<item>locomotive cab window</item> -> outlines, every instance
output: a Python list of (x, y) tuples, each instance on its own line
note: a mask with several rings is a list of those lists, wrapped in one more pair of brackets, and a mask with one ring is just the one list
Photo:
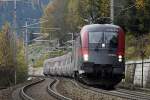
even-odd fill
[[(95, 44), (99, 44), (98, 47), (101, 47), (100, 43), (101, 45), (102, 43), (106, 44), (106, 46), (107, 48), (116, 49), (118, 45), (118, 33), (116, 32), (89, 32), (89, 44)], [(90, 46), (91, 48), (94, 47), (94, 45), (91, 45)], [(98, 45), (95, 45), (96, 47)]]
[(89, 32), (89, 43), (102, 43), (103, 39), (103, 32)]
[(105, 42), (108, 46), (110, 48), (117, 48), (118, 44), (118, 33), (116, 32), (104, 32), (105, 36)]

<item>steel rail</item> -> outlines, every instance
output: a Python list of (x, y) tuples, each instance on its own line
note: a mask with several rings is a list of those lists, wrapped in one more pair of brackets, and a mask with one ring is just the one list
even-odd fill
[(54, 85), (59, 83), (59, 80), (54, 79), (49, 85), (47, 89), (49, 94), (59, 100), (72, 100), (72, 99), (64, 96), (60, 94), (56, 91), (55, 92), (56, 88), (56, 85)]
[(142, 92), (130, 90), (122, 89), (118, 89), (115, 91), (125, 93), (132, 95), (135, 95), (136, 97), (140, 99), (140, 98), (143, 99), (150, 100), (150, 94)]
[(72, 79), (72, 83), (73, 83), (77, 86), (79, 86), (85, 89), (100, 93), (108, 95), (114, 96), (125, 99), (134, 100), (150, 100), (150, 94), (148, 94), (140, 92), (134, 91), (136, 92), (132, 91), (126, 90), (121, 89), (123, 90), (119, 89), (121, 90), (105, 90), (101, 89), (88, 86), (83, 84), (79, 82), (73, 81)]
[(28, 96), (25, 92), (26, 90), (34, 85), (35, 85), (44, 81), (46, 79), (41, 79), (39, 80), (34, 82), (30, 84), (25, 86), (22, 88), (21, 87), (20, 94), (21, 98), (24, 100), (34, 100), (32, 97)]

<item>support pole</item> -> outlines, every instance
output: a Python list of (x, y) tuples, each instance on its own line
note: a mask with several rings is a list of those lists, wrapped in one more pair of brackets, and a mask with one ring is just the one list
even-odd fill
[(143, 44), (144, 46), (143, 35), (141, 39), (142, 43), (142, 49), (141, 53), (142, 61), (142, 80), (141, 81), (142, 85), (142, 89), (144, 87), (143, 80), (143, 74), (144, 62), (144, 52), (143, 48), (144, 50)]
[(141, 84), (142, 82), (142, 89), (144, 87), (143, 80), (143, 72), (144, 62), (144, 58), (142, 56), (142, 79)]
[(110, 14), (111, 22), (113, 25), (114, 21), (114, 0), (110, 0)]
[(26, 59), (25, 57), (26, 61), (26, 64), (28, 64), (28, 33), (27, 22), (25, 22), (25, 55)]
[(15, 67), (15, 71), (14, 75), (15, 73), (14, 77), (15, 79), (14, 80), (16, 85), (17, 81), (16, 82), (17, 79), (16, 71), (17, 67), (17, 57), (16, 59), (17, 55), (17, 47), (16, 42), (17, 38), (16, 29), (17, 28), (16, 25), (16, 0), (14, 0), (14, 23), (13, 21), (14, 27), (14, 59)]
[(140, 50), (141, 54), (142, 63), (140, 64), (142, 64), (141, 68), (142, 66), (142, 70), (141, 75), (142, 73), (141, 80), (141, 86), (143, 89), (144, 85), (144, 55), (145, 57), (144, 44), (143, 36), (142, 34), (141, 41), (141, 52)]

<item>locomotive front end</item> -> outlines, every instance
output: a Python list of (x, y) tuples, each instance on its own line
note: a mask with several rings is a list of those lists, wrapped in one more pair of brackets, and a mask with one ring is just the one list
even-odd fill
[(103, 25), (98, 24), (90, 26), (91, 25), (84, 27), (82, 31), (81, 32), (81, 39), (82, 57), (82, 62), (81, 69), (78, 74), (82, 74), (84, 78), (85, 77), (90, 78), (88, 79), (102, 80), (101, 82), (105, 84), (105, 82), (112, 82), (116, 81), (116, 83), (115, 84), (121, 81), (121, 80), (124, 76), (125, 67), (124, 64), (124, 51), (125, 39), (123, 30), (119, 27), (114, 25)]

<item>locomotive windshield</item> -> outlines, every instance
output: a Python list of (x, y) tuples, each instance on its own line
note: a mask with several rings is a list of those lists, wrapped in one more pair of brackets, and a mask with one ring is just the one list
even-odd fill
[(117, 48), (118, 44), (118, 33), (116, 32), (89, 32), (89, 44), (98, 44), (105, 43), (107, 47), (112, 48)]
[(118, 37), (117, 39), (118, 35), (117, 32), (104, 32), (105, 36), (105, 43), (108, 44), (109, 47), (112, 48), (117, 48), (118, 44)]
[(89, 43), (100, 43), (101, 42), (102, 43), (104, 37), (103, 34), (104, 36), (103, 32), (89, 32)]

